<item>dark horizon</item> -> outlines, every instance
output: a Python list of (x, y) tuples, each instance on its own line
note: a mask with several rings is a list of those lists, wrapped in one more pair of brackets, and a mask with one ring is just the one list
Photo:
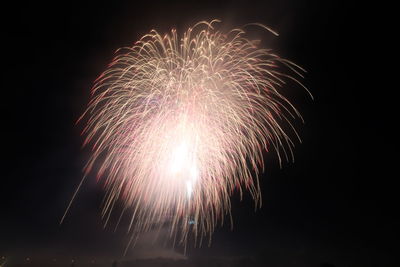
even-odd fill
[[(5, 67), (2, 104), (4, 156), (0, 203), (0, 257), (7, 257), (7, 267), (19, 262), (59, 258), (68, 262), (72, 259), (87, 261), (96, 258), (109, 262), (142, 258), (158, 258), (187, 259), (194, 263), (214, 259), (251, 259), (261, 266), (319, 266), (324, 263), (339, 267), (362, 266), (393, 266), (400, 264), (397, 254), (399, 220), (396, 189), (389, 162), (389, 149), (394, 150), (391, 139), (388, 98), (377, 77), (385, 49), (378, 46), (374, 32), (378, 32), (376, 21), (368, 16), (367, 7), (344, 1), (316, 1), (275, 0), (271, 1), (198, 1), (145, 2), (119, 1), (111, 3), (15, 3), (3, 9), (9, 16), (3, 18)], [(182, 247), (173, 248), (150, 242), (151, 233), (129, 250), (127, 256), (122, 255), (130, 236), (126, 234), (127, 219), (114, 233), (113, 225), (104, 228), (101, 216), (101, 203), (103, 192), (94, 175), (88, 177), (63, 224), (59, 222), (82, 176), (82, 170), (91, 149), (82, 149), (81, 124), (74, 124), (85, 109), (93, 82), (112, 59), (116, 49), (132, 44), (154, 27), (164, 34), (172, 28), (184, 29), (195, 22), (220, 18), (224, 26), (234, 27), (254, 22), (263, 23), (280, 33), (278, 37), (268, 33), (259, 33), (261, 41), (281, 56), (307, 69), (303, 83), (313, 94), (314, 100), (299, 86), (289, 85), (282, 90), (304, 116), (305, 124), (295, 123), (303, 143), (296, 142), (294, 163), (284, 163), (281, 169), (276, 155), (265, 154), (265, 171), (260, 177), (263, 207), (254, 213), (254, 204), (248, 193), (241, 202), (237, 193), (232, 198), (233, 232), (228, 224), (216, 229), (211, 247), (189, 248), (184, 256)]]

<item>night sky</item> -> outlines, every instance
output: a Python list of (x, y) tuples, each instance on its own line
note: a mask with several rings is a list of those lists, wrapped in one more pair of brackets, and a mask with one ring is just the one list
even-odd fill
[(60, 258), (105, 259), (120, 259), (128, 237), (124, 223), (114, 234), (113, 227), (102, 228), (101, 213), (102, 188), (91, 175), (84, 184), (63, 225), (58, 225), (63, 213), (82, 176), (82, 169), (90, 153), (89, 149), (82, 149), (81, 124), (74, 123), (85, 109), (92, 83), (112, 59), (116, 48), (131, 45), (153, 27), (163, 33), (174, 27), (182, 30), (200, 20), (222, 19), (224, 25), (233, 27), (258, 21), (281, 33), (279, 37), (266, 33), (260, 35), (264, 45), (271, 47), (280, 55), (297, 63), (308, 71), (303, 81), (315, 97), (314, 101), (298, 86), (290, 83), (283, 93), (298, 107), (306, 122), (296, 124), (303, 142), (295, 146), (295, 163), (284, 163), (281, 169), (275, 154), (266, 154), (266, 172), (260, 177), (263, 197), (263, 207), (255, 213), (252, 199), (247, 194), (241, 202), (237, 194), (232, 197), (234, 231), (229, 224), (216, 230), (211, 247), (190, 248), (184, 257), (182, 248), (166, 248), (143, 240), (128, 252), (127, 258), (185, 257), (190, 259), (250, 257), (271, 266), (318, 266), (324, 262), (339, 266), (382, 266), (400, 262), (397, 256), (399, 218), (395, 180), (389, 161), (393, 135), (388, 129), (393, 123), (389, 118), (388, 91), (395, 87), (388, 88), (376, 78), (386, 50), (375, 45), (381, 32), (376, 23), (377, 18), (367, 14), (367, 7), (340, 1), (274, 1), (167, 1), (160, 3), (156, 1), (93, 3), (16, 3), (2, 10), (10, 16), (2, 17), (3, 75), (1, 87), (2, 171), (0, 189), (0, 254), (15, 262), (28, 257), (35, 259)]

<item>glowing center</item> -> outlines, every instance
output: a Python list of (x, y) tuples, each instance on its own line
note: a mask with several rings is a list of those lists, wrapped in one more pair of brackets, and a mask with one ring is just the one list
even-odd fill
[(172, 154), (170, 169), (171, 175), (172, 173), (173, 178), (177, 178), (186, 184), (186, 189), (187, 197), (190, 198), (193, 192), (196, 180), (198, 179), (199, 172), (194, 157), (194, 151), (192, 151), (186, 142), (182, 142), (175, 148)]

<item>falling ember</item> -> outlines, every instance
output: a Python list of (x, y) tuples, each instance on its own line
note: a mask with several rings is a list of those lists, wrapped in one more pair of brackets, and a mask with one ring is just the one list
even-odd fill
[[(293, 158), (292, 149), (294, 145), (285, 129), (289, 128), (297, 136), (290, 120), (301, 116), (291, 103), (279, 91), (288, 79), (300, 83), (285, 71), (301, 77), (302, 69), (293, 63), (276, 55), (269, 49), (262, 48), (259, 41), (247, 39), (245, 29), (234, 29), (228, 32), (216, 30), (218, 20), (209, 22), (200, 22), (180, 35), (174, 30), (163, 36), (153, 30), (144, 36), (131, 47), (119, 49), (117, 55), (104, 73), (96, 80), (87, 110), (81, 117), (87, 119), (87, 124), (83, 132), (86, 137), (85, 144), (91, 144), (93, 151), (85, 169), (85, 177), (96, 166), (95, 170), (104, 181), (106, 192), (103, 214), (107, 222), (117, 200), (123, 204), (125, 213), (132, 217), (130, 229), (135, 237), (142, 232), (150, 231), (156, 227), (167, 227), (174, 242), (186, 244), (190, 233), (200, 243), (204, 235), (210, 237), (218, 223), (222, 223), (225, 216), (230, 214), (230, 196), (235, 191), (249, 191), (258, 207), (261, 203), (261, 195), (258, 180), (258, 172), (264, 168), (262, 152), (273, 150), (277, 153), (279, 160)], [(254, 24), (266, 29), (264, 25)]]

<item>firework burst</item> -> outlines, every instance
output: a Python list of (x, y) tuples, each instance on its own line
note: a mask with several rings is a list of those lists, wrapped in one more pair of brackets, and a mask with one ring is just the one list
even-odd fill
[(301, 76), (302, 69), (291, 62), (276, 55), (270, 49), (259, 48), (259, 41), (247, 39), (245, 29), (234, 29), (228, 32), (218, 31), (215, 20), (210, 22), (200, 22), (180, 35), (174, 30), (163, 36), (153, 30), (144, 36), (131, 47), (119, 49), (117, 55), (107, 69), (96, 81), (92, 91), (92, 97), (87, 109), (81, 118), (87, 118), (87, 124), (83, 132), (86, 136), (85, 143), (92, 145), (93, 151), (85, 169), (86, 175), (94, 169), (104, 182), (106, 190), (103, 213), (107, 221), (117, 201), (123, 202), (124, 212), (132, 216), (130, 228), (134, 236), (157, 227), (168, 227), (171, 238), (176, 242), (186, 244), (189, 234), (200, 243), (203, 236), (211, 236), (215, 228), (230, 212), (230, 195), (235, 191), (250, 193), (258, 207), (262, 204), (257, 175), (264, 167), (262, 152), (272, 150), (277, 153), (279, 160), (292, 158), (293, 144), (285, 129), (289, 128), (297, 135), (290, 121), (297, 117), (301, 118), (300, 114), (280, 92), (280, 88), (289, 80), (297, 81), (293, 76)]

